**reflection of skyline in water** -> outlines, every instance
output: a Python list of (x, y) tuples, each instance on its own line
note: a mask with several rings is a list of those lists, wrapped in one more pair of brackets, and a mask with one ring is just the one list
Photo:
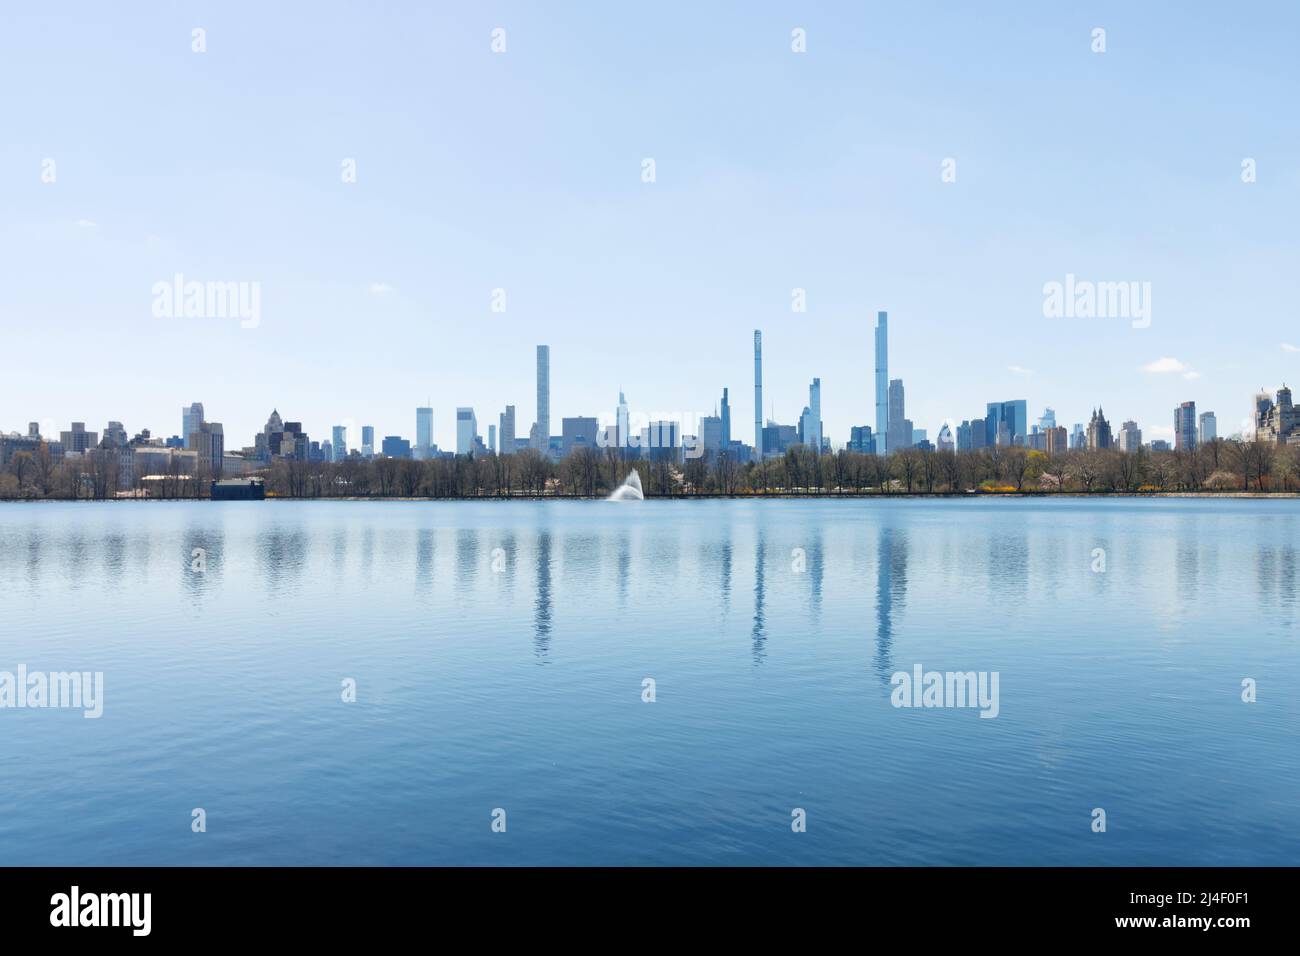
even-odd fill
[[(714, 862), (721, 840), (756, 863), (959, 863), (975, 845), (1001, 863), (1286, 863), (1297, 851), (1295, 709), (1279, 691), (1300, 680), (1295, 640), (1300, 513), (1291, 502), (1108, 504), (1104, 503), (662, 502), (610, 519), (584, 503), (404, 505), (365, 502), (0, 507), (0, 665), (104, 670), (107, 690), (105, 723), (29, 712), (21, 732), (0, 737), (10, 775), (0, 807), (0, 858), (21, 860), (59, 852), (61, 862), (193, 863), (196, 844), (171, 824), (176, 796), (155, 788), (159, 771), (196, 792), (237, 792), (249, 810), (235, 819), (236, 841), (204, 844), (205, 862), (446, 863), (597, 864)], [(984, 722), (972, 713), (900, 712), (889, 705), (889, 676), (913, 666), (1002, 671), (1002, 717)], [(527, 829), (529, 839), (485, 847), (487, 827), (392, 828), (403, 807), (436, 804), (455, 820), (484, 820), (484, 807), (513, 798), (556, 825)], [(1073, 824), (1081, 796), (1102, 791), (1124, 804), (1125, 838), (1100, 848)], [(770, 811), (788, 798), (817, 801), (819, 818), (850, 821), (812, 842), (781, 840)], [(59, 784), (70, 753), (95, 790), (97, 813), (84, 813), (84, 790)], [(712, 842), (681, 831), (683, 805), (723, 828)], [(625, 809), (591, 840), (574, 839), (612, 799)], [(358, 677), (359, 706), (339, 703), (340, 677)], [(687, 782), (648, 786), (644, 774), (667, 766)], [(1243, 675), (1260, 679), (1260, 704), (1239, 702)], [(658, 679), (659, 705), (640, 703), (639, 681)], [(1108, 547), (1108, 573), (1089, 571), (1093, 547)], [(910, 786), (936, 765), (949, 770), (949, 781)], [(209, 551), (206, 576), (190, 572), (193, 547)], [(273, 808), (315, 801), (307, 818)], [(805, 574), (790, 567), (794, 547), (807, 549)], [(1252, 766), (1252, 788), (1241, 790), (1240, 766)], [(273, 675), (272, 694), (249, 675)]]
[(534, 626), (535, 634), (534, 647), (539, 663), (544, 663), (548, 652), (552, 626), (552, 571), (551, 562), (552, 536), (548, 530), (541, 530), (539, 534), (537, 550), (536, 571), (536, 593)]
[(907, 532), (886, 523), (878, 529), (877, 576), (877, 623), (875, 669), (882, 682), (888, 686), (894, 670), (892, 659), (895, 619), (903, 609), (907, 592), (908, 550)]
[(766, 632), (765, 616), (766, 606), (765, 583), (766, 539), (761, 523), (756, 538), (755, 573), (754, 593), (755, 597), (755, 607), (751, 639), (753, 661), (756, 665), (762, 663), (765, 656)]

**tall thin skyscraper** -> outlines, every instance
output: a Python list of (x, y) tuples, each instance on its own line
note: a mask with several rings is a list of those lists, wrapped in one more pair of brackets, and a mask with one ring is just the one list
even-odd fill
[(499, 453), (497, 445), (497, 424), (489, 424), (488, 429), (488, 451), (494, 453)]
[(432, 446), (433, 408), (425, 406), (417, 408), (416, 442), (415, 457), (422, 459), (429, 457)]
[(888, 453), (889, 407), (888, 353), (888, 320), (886, 311), (879, 311), (875, 334), (875, 396), (876, 418), (876, 448), (878, 454), (883, 455)]
[(616, 417), (616, 447), (625, 448), (629, 447), (630, 416), (628, 403), (623, 392), (620, 388)]
[(332, 460), (336, 462), (342, 461), (348, 457), (348, 451), (346, 439), (346, 426), (333, 426), (332, 431)]
[(1175, 441), (1175, 451), (1189, 451), (1194, 450), (1197, 444), (1197, 418), (1195, 401), (1182, 402), (1175, 408), (1174, 419)]
[(362, 426), (362, 442), (361, 453), (364, 458), (368, 459), (374, 456), (374, 426)]
[(191, 448), (190, 439), (191, 434), (198, 432), (200, 424), (204, 421), (204, 407), (202, 403), (196, 401), (187, 408), (183, 408), (182, 413), (183, 420), (181, 433), (182, 447), (186, 449)]
[(537, 409), (536, 430), (533, 436), (534, 447), (543, 454), (547, 453), (549, 445), (550, 428), (549, 381), (549, 345), (538, 345), (536, 349), (536, 399)]
[(724, 387), (721, 406), (721, 437), (722, 447), (726, 448), (729, 444), (731, 440), (731, 422), (728, 389)]
[(763, 457), (762, 428), (762, 359), (761, 330), (754, 330), (754, 383), (755, 459), (761, 461)]
[(810, 394), (809, 409), (811, 417), (811, 425), (810, 434), (806, 436), (806, 442), (812, 446), (815, 453), (820, 454), (822, 446), (822, 427), (820, 393), (820, 378), (814, 378), (810, 386)]

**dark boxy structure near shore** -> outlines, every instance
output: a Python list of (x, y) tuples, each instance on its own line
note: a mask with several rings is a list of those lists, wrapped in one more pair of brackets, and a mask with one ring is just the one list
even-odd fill
[(210, 491), (211, 499), (215, 501), (248, 500), (261, 500), (265, 499), (264, 482), (262, 478), (250, 478), (248, 479), (233, 479), (212, 481)]

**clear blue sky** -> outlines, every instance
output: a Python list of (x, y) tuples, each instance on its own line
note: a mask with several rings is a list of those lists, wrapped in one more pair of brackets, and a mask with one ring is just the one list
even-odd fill
[[(943, 419), (976, 416), (989, 400), (1028, 399), (1032, 421), (1049, 404), (1068, 426), (1100, 402), (1113, 422), (1135, 417), (1149, 438), (1170, 436), (1174, 404), (1189, 398), (1219, 414), (1221, 434), (1240, 428), (1255, 389), (1299, 380), (1300, 301), (1300, 132), (1297, 4), (1146, 3), (442, 3), (78, 3), (7, 8), (0, 43), (5, 108), (0, 128), (1, 430), (117, 420), (167, 436), (179, 431), (181, 406), (198, 399), (226, 429), (228, 448), (249, 444), (273, 406), (323, 440), (343, 420), (414, 438), (414, 406), (432, 401), (437, 443), (454, 446), (455, 406), (474, 405), (484, 434), (506, 402), (517, 405), (520, 435), (534, 418), (534, 345), (551, 344), (553, 434), (564, 415), (611, 413), (621, 384), (634, 411), (709, 411), (729, 385), (737, 437), (752, 441), (752, 329), (765, 331), (765, 405), (793, 424), (818, 375), (827, 432), (840, 444), (853, 424), (874, 424), (871, 331), (877, 309), (891, 312), (891, 376), (905, 379), (909, 417), (934, 436)], [(150, 287), (180, 271), (189, 279), (260, 282), (262, 322), (154, 318)], [(1152, 283), (1151, 328), (1116, 319), (1044, 319), (1042, 286), (1065, 277)], [(807, 289), (808, 313), (790, 312), (791, 288)], [(807, 29), (807, 54), (790, 52), (792, 28)], [(507, 313), (489, 311), (494, 287), (507, 289)], [(1242, 158), (1257, 160), (1258, 182), (1241, 183)], [(207, 53), (191, 52), (191, 28), (206, 29)], [(1107, 53), (1092, 53), (1090, 31), (1106, 28)], [(340, 182), (343, 159), (356, 158), (358, 182)], [(507, 52), (490, 52), (493, 28), (506, 29)], [(657, 183), (640, 181), (644, 157), (656, 159)], [(940, 163), (956, 159), (957, 182), (941, 183)], [(56, 160), (56, 182), (41, 183), (42, 160)], [(1162, 357), (1175, 372), (1142, 371)]]

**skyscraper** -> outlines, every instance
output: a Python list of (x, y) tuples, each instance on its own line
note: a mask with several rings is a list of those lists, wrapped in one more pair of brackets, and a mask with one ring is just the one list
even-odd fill
[(417, 407), (416, 440), (414, 451), (415, 457), (421, 459), (428, 458), (432, 447), (433, 421), (433, 409), (427, 406)]
[(346, 427), (337, 425), (332, 427), (332, 460), (337, 462), (342, 461), (347, 458), (348, 452), (346, 438)]
[(1027, 400), (1014, 400), (987, 404), (986, 429), (986, 441), (989, 446), (1004, 444), (998, 438), (999, 433), (1005, 423), (1005, 445), (1022, 444), (1028, 432), (1027, 421)]
[(534, 448), (544, 455), (548, 454), (550, 430), (549, 373), (549, 345), (538, 345), (536, 349), (536, 394), (537, 416), (535, 430), (532, 436)]
[(183, 418), (181, 436), (183, 443), (183, 448), (190, 449), (189, 436), (198, 430), (198, 427), (204, 418), (204, 407), (202, 403), (196, 401), (187, 408), (183, 408), (182, 413)]
[(875, 436), (877, 453), (883, 455), (889, 451), (889, 394), (888, 371), (888, 320), (886, 311), (879, 311), (875, 334), (875, 394), (876, 416)]
[(620, 387), (616, 418), (616, 436), (615, 447), (626, 448), (630, 445), (629, 437), (630, 421), (629, 408), (624, 394)]
[(1106, 449), (1111, 447), (1111, 431), (1109, 423), (1104, 417), (1102, 409), (1098, 408), (1093, 411), (1087, 430), (1087, 449), (1092, 450)]
[(1215, 413), (1211, 411), (1208, 411), (1200, 414), (1199, 418), (1198, 439), (1198, 445), (1205, 445), (1215, 440), (1217, 436), (1217, 423)]
[(473, 455), (475, 442), (477, 435), (477, 423), (475, 414), (472, 407), (457, 407), (457, 428), (456, 451), (457, 455)]
[(811, 446), (815, 453), (820, 454), (822, 446), (822, 436), (823, 432), (821, 414), (820, 389), (820, 378), (814, 378), (809, 389), (810, 399), (809, 403), (810, 421), (810, 428), (804, 438), (805, 443)]
[(514, 454), (516, 450), (515, 419), (515, 405), (507, 405), (504, 412), (500, 416), (499, 445), (501, 454)]
[(905, 417), (905, 394), (903, 381), (899, 379), (889, 381), (887, 396), (887, 430), (885, 440), (888, 453), (893, 453), (909, 447), (913, 444), (913, 423)]
[(224, 442), (223, 427), (221, 423), (200, 422), (190, 436), (191, 447), (197, 451), (197, 463), (202, 472), (214, 478), (221, 478), (224, 453)]
[(361, 452), (362, 456), (368, 459), (374, 456), (374, 426), (362, 426), (362, 443)]
[(1122, 423), (1121, 428), (1117, 437), (1119, 449), (1124, 452), (1135, 452), (1139, 450), (1142, 444), (1142, 434), (1135, 421), (1130, 420)]
[(761, 461), (763, 457), (762, 396), (762, 367), (761, 330), (754, 330), (754, 392), (755, 452), (757, 460)]
[(497, 442), (497, 425), (490, 423), (488, 427), (488, 451), (495, 453), (499, 453)]
[(731, 422), (728, 389), (724, 387), (721, 405), (721, 447), (725, 448), (731, 443)]
[(1197, 439), (1197, 421), (1195, 401), (1182, 402), (1175, 408), (1174, 417), (1175, 451), (1191, 451), (1196, 447)]

